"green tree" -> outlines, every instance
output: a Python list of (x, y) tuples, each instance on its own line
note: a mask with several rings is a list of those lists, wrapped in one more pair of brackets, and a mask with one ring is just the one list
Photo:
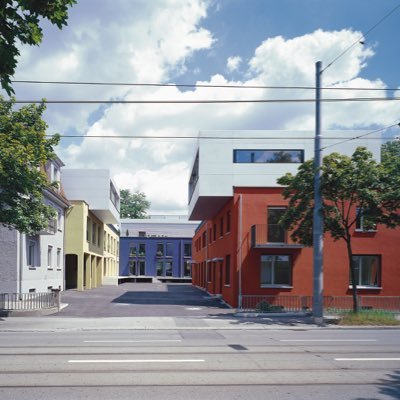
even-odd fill
[(39, 24), (41, 19), (46, 19), (57, 26), (60, 29), (67, 24), (68, 12), (68, 7), (76, 3), (77, 0), (0, 0), (0, 79), (1, 85), (10, 96), (14, 92), (11, 86), (11, 81), (10, 77), (14, 75), (17, 64), (17, 58), (20, 54), (17, 45), (18, 41), (23, 44), (38, 45), (42, 40), (43, 35), (42, 30)]
[(126, 189), (122, 189), (120, 192), (120, 218), (126, 218), (137, 219), (148, 218), (146, 213), (150, 206), (150, 202), (146, 198), (146, 196), (143, 192), (137, 191), (133, 193)]
[[(323, 201), (323, 210), (324, 232), (328, 232), (335, 241), (340, 240), (345, 241), (348, 258), (348, 264), (352, 283), (353, 301), (353, 311), (358, 312), (357, 291), (357, 281), (353, 259), (352, 238), (357, 222), (362, 217), (362, 227), (366, 230), (375, 229), (376, 224), (382, 224), (393, 228), (400, 223), (398, 214), (399, 196), (396, 203), (393, 197), (398, 195), (398, 188), (393, 187), (393, 180), (388, 179), (389, 169), (394, 165), (389, 161), (380, 165), (374, 160), (371, 153), (364, 148), (358, 147), (351, 157), (336, 153), (332, 153), (323, 159), (321, 183), (321, 190)], [(289, 207), (280, 220), (281, 225), (291, 231), (292, 239), (307, 246), (312, 246), (312, 223), (313, 219), (314, 175), (313, 159), (300, 165), (297, 175), (287, 174), (277, 180), (279, 184), (285, 186), (283, 190), (283, 197), (289, 200)]]
[(49, 182), (44, 170), (44, 165), (55, 156), (53, 148), (59, 142), (59, 136), (55, 136), (49, 139), (44, 138), (47, 126), (41, 117), (45, 109), (45, 104), (24, 106), (18, 110), (13, 111), (14, 101), (6, 102), (0, 95), (0, 223), (6, 226), (13, 227), (26, 234), (33, 234), (45, 228), (54, 214), (54, 210), (43, 203), (43, 190), (56, 186)]

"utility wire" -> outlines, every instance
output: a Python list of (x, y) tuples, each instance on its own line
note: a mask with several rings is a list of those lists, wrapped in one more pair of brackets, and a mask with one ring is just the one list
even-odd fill
[[(262, 137), (237, 137), (215, 136), (200, 136), (196, 135), (176, 136), (172, 136), (150, 135), (149, 136), (143, 135), (86, 135), (80, 134), (82, 135), (58, 135), (59, 137), (64, 138), (93, 138), (116, 139), (190, 139), (233, 140), (261, 140), (263, 141), (267, 139), (270, 140), (281, 140), (284, 138), (281, 136), (260, 138)], [(314, 137), (304, 137), (295, 136), (291, 137), (284, 137), (285, 140), (314, 140)], [(382, 140), (382, 137), (370, 137), (364, 139), (373, 140)], [(344, 139), (341, 137), (326, 137), (322, 136), (322, 139)], [(44, 135), (47, 137), (53, 137), (56, 135)], [(384, 128), (381, 130), (388, 129), (389, 128)]]
[[(42, 84), (69, 85), (78, 85), (101, 86), (125, 86), (148, 87), (172, 87), (195, 88), (216, 88), (239, 89), (273, 89), (286, 90), (284, 89), (293, 90), (315, 90), (315, 87), (311, 86), (285, 86), (251, 85), (224, 85), (202, 84), (189, 84), (159, 83), (135, 83), (113, 82), (98, 82), (76, 81), (52, 81), (30, 80), (13, 80), (12, 83)], [(392, 91), (399, 90), (399, 88), (377, 88), (343, 87), (325, 87), (321, 90), (349, 90), (372, 91)]]
[(363, 138), (366, 136), (376, 133), (381, 132), (388, 129), (392, 128), (396, 126), (400, 126), (400, 123), (398, 122), (395, 123), (389, 126), (382, 128), (363, 134), (350, 138), (337, 142), (333, 144), (328, 145), (321, 148), (321, 151), (328, 148), (341, 144), (358, 139)]
[(352, 48), (357, 44), (358, 44), (373, 30), (392, 14), (400, 8), (400, 4), (399, 4), (395, 7), (388, 13), (383, 17), (374, 25), (364, 34), (354, 42), (335, 58), (323, 69), (322, 68), (321, 74), (325, 71), (344, 55)]
[[(263, 99), (231, 100), (224, 99), (220, 100), (208, 99), (210, 100), (14, 100), (2, 100), (3, 103), (12, 102), (18, 104), (40, 104), (44, 102), (46, 104), (211, 104), (234, 103), (314, 103), (316, 99)], [(392, 101), (396, 101), (400, 100), (400, 97), (355, 97), (353, 98), (325, 98), (320, 100), (323, 102), (329, 103), (338, 102), (371, 102)]]

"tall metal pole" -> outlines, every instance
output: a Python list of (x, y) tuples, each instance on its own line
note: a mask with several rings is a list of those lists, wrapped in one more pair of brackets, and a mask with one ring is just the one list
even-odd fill
[(322, 64), (320, 60), (316, 64), (316, 107), (315, 136), (315, 141), (314, 166), (315, 170), (314, 177), (314, 200), (313, 223), (313, 311), (314, 321), (320, 325), (323, 321), (323, 226), (322, 203), (321, 189), (320, 185), (322, 161), (321, 146), (321, 111), (320, 107), (321, 99), (321, 74)]

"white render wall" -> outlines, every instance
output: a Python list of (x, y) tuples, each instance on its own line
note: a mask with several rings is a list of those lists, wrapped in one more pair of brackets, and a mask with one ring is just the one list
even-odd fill
[[(107, 224), (115, 224), (119, 223), (119, 212), (110, 199), (110, 185), (111, 181), (119, 196), (119, 191), (116, 185), (111, 178), (109, 169), (73, 169), (63, 168), (61, 171), (61, 179), (63, 188), (67, 198), (70, 200), (83, 200), (89, 205), (89, 209), (103, 222)], [(119, 200), (118, 202), (118, 210), (119, 208)]]
[(163, 218), (159, 219), (122, 219), (120, 233), (121, 237), (127, 237), (126, 232), (128, 229), (130, 237), (138, 237), (140, 232), (145, 232), (145, 237), (168, 237), (189, 238), (194, 236), (195, 230), (199, 224), (199, 222), (177, 219), (168, 219)]
[[(199, 133), (198, 144), (199, 159), (198, 180), (192, 196), (189, 202), (189, 216), (193, 217), (193, 211), (200, 198), (232, 197), (234, 187), (278, 187), (277, 179), (288, 172), (295, 174), (300, 164), (256, 163), (233, 163), (233, 151), (239, 149), (304, 150), (304, 161), (314, 158), (314, 131), (300, 131), (278, 130), (258, 131), (250, 130), (248, 131), (205, 131)], [(338, 152), (342, 154), (351, 155), (358, 146), (367, 147), (378, 161), (380, 160), (380, 147), (376, 142), (365, 138), (361, 138), (330, 147), (324, 150), (322, 154), (324, 156), (333, 152)], [(322, 147), (329, 146), (347, 139), (363, 135), (366, 131), (332, 131), (322, 132)], [(196, 160), (194, 156), (192, 166)]]

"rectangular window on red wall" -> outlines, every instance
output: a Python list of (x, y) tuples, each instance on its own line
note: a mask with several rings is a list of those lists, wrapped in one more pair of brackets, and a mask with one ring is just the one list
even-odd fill
[(292, 286), (292, 270), (291, 255), (261, 255), (261, 269), (260, 282), (261, 286)]
[(230, 255), (227, 255), (225, 259), (225, 285), (230, 285), (230, 267), (231, 269), (230, 262)]
[[(354, 255), (352, 258), (353, 268), (355, 269), (356, 283), (358, 287), (381, 287), (380, 279), (381, 280), (381, 261), (379, 255)], [(350, 270), (350, 285), (352, 285), (351, 272)]]
[(209, 262), (207, 264), (207, 280), (208, 282), (212, 282), (212, 264), (213, 263)]
[(282, 216), (286, 210), (286, 207), (268, 207), (267, 212), (267, 243), (286, 243), (286, 231), (279, 225), (279, 221)]
[(231, 230), (231, 211), (229, 211), (227, 212), (226, 221), (226, 231), (228, 234)]
[(224, 221), (223, 217), (221, 217), (220, 222), (220, 237), (222, 237), (224, 232)]
[(213, 227), (213, 241), (216, 241), (216, 224), (214, 224)]

